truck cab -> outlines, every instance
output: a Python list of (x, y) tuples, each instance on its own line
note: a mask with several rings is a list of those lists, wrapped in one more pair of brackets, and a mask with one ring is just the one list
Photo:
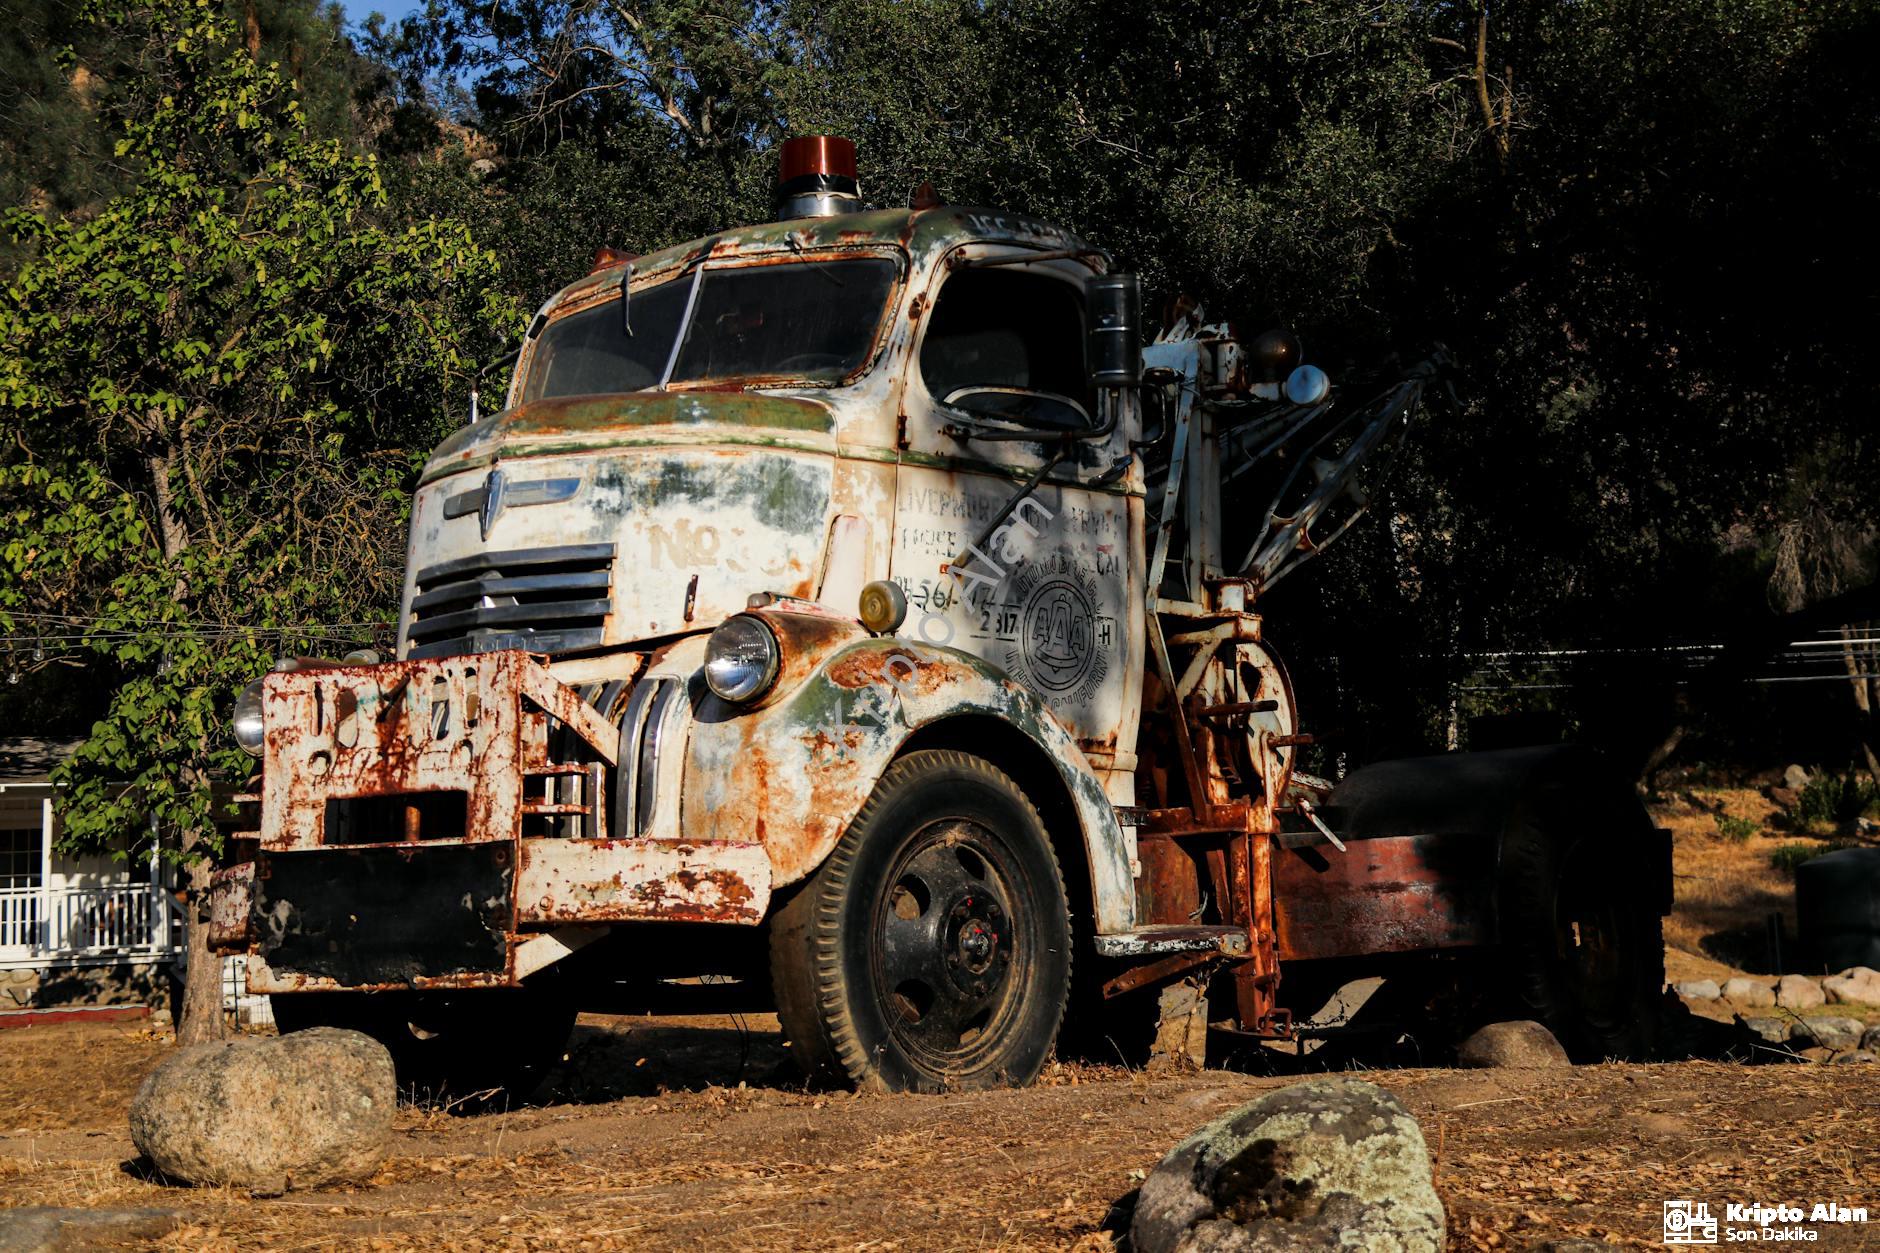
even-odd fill
[[(1287, 848), (1344, 847), (1319, 815), (1332, 789), (1292, 770), (1299, 737), (1290, 686), (1252, 608), (1263, 579), (1228, 559), (1219, 482), (1235, 448), (1215, 400), (1303, 413), (1325, 397), (1283, 394), (1273, 371), (1222, 328), (1164, 332), (1144, 366), (1133, 282), (1076, 235), (1019, 213), (933, 204), (899, 211), (861, 208), (849, 148), (821, 138), (787, 146), (781, 198), (791, 216), (632, 258), (605, 256), (533, 317), (502, 407), (447, 438), (424, 468), (414, 500), (395, 661), (289, 659), (249, 693), (247, 738), (263, 758), (255, 857), (220, 875), (217, 939), (247, 953), (250, 990), (273, 994), (282, 1028), (336, 1022), (384, 1038), (409, 1082), (456, 1090), (527, 1086), (597, 988), (691, 976), (725, 954), (772, 995), (793, 1053), (811, 1075), (882, 1088), (929, 1090), (1031, 1080), (1049, 1058), (1074, 993), (1099, 1005), (1180, 976), (1228, 971), (1231, 1013), (1250, 1034), (1284, 1036), (1278, 967), (1288, 945), (1315, 958), (1492, 942), (1492, 906), (1470, 913), (1480, 877), (1430, 874), (1430, 848), (1406, 846), (1318, 895), (1361, 899), (1413, 879), (1453, 906), (1333, 941), (1330, 915), (1290, 925), (1275, 894)], [(1255, 539), (1294, 552), (1334, 495), (1316, 489)], [(1415, 388), (1393, 392), (1385, 428), (1415, 404)], [(1433, 839), (1386, 823), (1373, 839)]]

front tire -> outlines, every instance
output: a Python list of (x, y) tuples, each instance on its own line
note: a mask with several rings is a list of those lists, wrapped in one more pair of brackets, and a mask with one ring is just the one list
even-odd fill
[(772, 976), (778, 1011), (790, 1051), (809, 1077), (884, 1091), (968, 1090), (1031, 1083), (1049, 1060), (1065, 1007), (1071, 972), (1070, 922), (1061, 873), (1041, 819), (1012, 779), (982, 759), (954, 751), (922, 750), (894, 762), (828, 858), (777, 913), (771, 923)]

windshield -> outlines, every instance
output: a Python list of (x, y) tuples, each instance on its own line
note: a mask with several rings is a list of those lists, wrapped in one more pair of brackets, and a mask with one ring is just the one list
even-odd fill
[(701, 269), (689, 275), (633, 292), (624, 309), (618, 297), (554, 321), (541, 331), (521, 400), (638, 391), (670, 382), (776, 377), (822, 383), (837, 383), (865, 364), (896, 274), (896, 262), (883, 256), (837, 260)]

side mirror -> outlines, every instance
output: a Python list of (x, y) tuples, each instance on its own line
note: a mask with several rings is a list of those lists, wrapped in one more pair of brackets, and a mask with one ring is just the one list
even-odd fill
[(1142, 376), (1140, 279), (1132, 273), (1092, 276), (1086, 283), (1085, 316), (1091, 384), (1097, 388), (1138, 386)]

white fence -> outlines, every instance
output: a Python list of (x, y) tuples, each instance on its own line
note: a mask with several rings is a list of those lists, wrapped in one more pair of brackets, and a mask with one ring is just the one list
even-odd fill
[(238, 954), (223, 958), (223, 1007), (237, 1029), (252, 1029), (274, 1026), (272, 1003), (266, 995), (248, 993), (246, 983), (246, 956)]
[(102, 955), (171, 953), (181, 932), (173, 927), (171, 902), (161, 888), (148, 884), (121, 884), (89, 888), (0, 888), (0, 959), (47, 959)]

